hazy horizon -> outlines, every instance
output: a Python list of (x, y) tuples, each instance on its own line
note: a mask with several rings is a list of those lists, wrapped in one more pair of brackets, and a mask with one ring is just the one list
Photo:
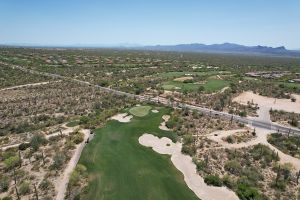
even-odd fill
[[(50, 44), (30, 43), (0, 43), (0, 45), (4, 46), (21, 47), (54, 47), (65, 48), (63, 47), (70, 48), (118, 48), (118, 47), (122, 48), (122, 47), (126, 48), (126, 47), (130, 48), (137, 47), (156, 46), (167, 46), (184, 45), (197, 44), (210, 45), (223, 44), (228, 43), (233, 44), (242, 45), (250, 47), (255, 46), (263, 46), (270, 47), (274, 48), (283, 46), (284, 45), (276, 46), (268, 46), (263, 44), (249, 45), (235, 43), (227, 42), (224, 42), (220, 43), (213, 43), (209, 44), (203, 43), (188, 43), (168, 44), (154, 44), (150, 45), (138, 44), (129, 43), (111, 44), (91, 44), (93, 43), (87, 44), (82, 43), (74, 44)], [(287, 50), (294, 50), (299, 51), (300, 49), (298, 48), (290, 49), (284, 46)]]
[(0, 33), (0, 44), (8, 45), (15, 44), (23, 44), (47, 46), (72, 46), (76, 45), (87, 46), (119, 46), (124, 44), (135, 45), (168, 45), (197, 43), (206, 44), (213, 44), (232, 43), (250, 46), (258, 45), (275, 47), (284, 46), (288, 49), (300, 49), (300, 28), (298, 20), (300, 16), (300, 2), (296, 0), (284, 1), (277, 0), (264, 2), (257, 0), (249, 2), (243, 2), (236, 0), (230, 0), (225, 2), (197, 0), (183, 1), (176, 0), (172, 1), (168, 0), (163, 2), (157, 0), (145, 2), (130, 0), (125, 3), (121, 0), (103, 1), (86, 0), (62, 1), (57, 0), (47, 1), (32, 0), (32, 1), (11, 0), (0, 2), (0, 26), (3, 27)]

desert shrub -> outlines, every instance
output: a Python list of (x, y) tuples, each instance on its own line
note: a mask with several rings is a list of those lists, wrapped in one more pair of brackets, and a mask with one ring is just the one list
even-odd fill
[(22, 195), (28, 194), (30, 191), (30, 187), (28, 182), (24, 181), (20, 184), (19, 189), (19, 193)]
[(238, 116), (245, 117), (247, 116), (247, 112), (245, 111), (240, 111), (238, 114), (240, 115)]
[(0, 157), (1, 155), (0, 160), (4, 160), (8, 158), (16, 155), (16, 151), (13, 149), (9, 149), (4, 152), (0, 152)]
[(298, 127), (298, 120), (297, 120), (294, 118), (293, 118), (287, 122), (289, 123), (289, 124), (295, 127)]
[(183, 142), (186, 146), (186, 144), (190, 144), (194, 142), (194, 139), (192, 135), (184, 135), (183, 138)]
[(56, 136), (52, 136), (48, 138), (48, 139), (50, 143), (54, 143), (60, 141), (62, 138), (63, 137), (65, 136), (63, 135), (64, 136), (58, 135), (54, 135)]
[(87, 175), (86, 170), (87, 170), (85, 166), (81, 164), (78, 164), (71, 174), (68, 185), (68, 188), (69, 192), (75, 187), (79, 185), (80, 185), (80, 181), (84, 179)]
[(80, 179), (80, 175), (78, 171), (74, 170), (71, 174), (68, 185), (69, 187), (73, 187), (74, 186), (78, 184), (76, 183), (78, 183)]
[(299, 149), (300, 143), (300, 137), (295, 135), (291, 135), (288, 137), (287, 135), (278, 133), (274, 133), (268, 136), (268, 142), (275, 146), (279, 149), (285, 153), (295, 157), (299, 157), (300, 155), (300, 147)]
[(238, 197), (242, 200), (263, 200), (263, 199), (256, 188), (248, 186), (249, 185), (243, 184), (238, 184), (237, 189), (237, 193)]
[(182, 148), (181, 152), (188, 155), (192, 156), (195, 155), (196, 151), (196, 147), (193, 145), (190, 146), (184, 145)]
[(257, 168), (251, 167), (245, 167), (244, 169), (243, 167), (242, 174), (245, 178), (246, 179), (248, 184), (253, 186), (257, 184), (258, 180), (259, 181), (265, 180), (264, 179), (263, 175), (259, 172)]
[(79, 124), (85, 125), (83, 124), (88, 124), (89, 120), (90, 120), (89, 117), (85, 116), (81, 116), (83, 117), (80, 117)]
[(1, 199), (3, 200), (12, 200), (14, 198), (7, 196), (3, 198)]
[(267, 146), (266, 145), (258, 144), (259, 145), (255, 145), (250, 151), (250, 153), (255, 160), (261, 160), (261, 164), (265, 164), (264, 163), (268, 165), (269, 164), (273, 161), (279, 161), (279, 159), (278, 155)]
[(235, 187), (235, 183), (234, 180), (231, 179), (229, 175), (224, 175), (222, 179), (223, 184), (227, 187), (231, 189), (233, 189)]
[(220, 187), (222, 186), (222, 181), (218, 175), (207, 175), (206, 177), (205, 175), (204, 181), (206, 184), (215, 186)]
[(242, 167), (240, 163), (236, 160), (230, 160), (232, 161), (228, 161), (226, 162), (224, 167), (226, 171), (230, 172), (232, 174), (239, 175), (241, 173)]
[(65, 149), (70, 150), (75, 149), (75, 147), (76, 147), (74, 142), (70, 140), (67, 140), (65, 143), (65, 147), (64, 145)]
[(280, 189), (278, 190), (284, 191), (286, 187), (286, 182), (283, 180), (275, 180), (271, 183), (271, 187), (275, 189)]
[(19, 157), (20, 156), (15, 155), (17, 156), (12, 156), (4, 160), (3, 162), (6, 169), (9, 170), (19, 165), (21, 161)]
[(43, 179), (39, 185), (38, 187), (42, 190), (44, 191), (49, 189), (54, 186), (52, 184), (52, 183), (46, 179)]
[(234, 137), (230, 135), (231, 136), (227, 136), (226, 139), (227, 142), (232, 144), (232, 143), (236, 142), (235, 141)]
[(53, 160), (53, 164), (51, 165), (51, 169), (55, 169), (56, 170), (61, 169), (62, 165), (64, 164), (66, 160), (66, 156), (62, 153), (58, 153), (54, 156)]
[(0, 179), (0, 194), (2, 192), (6, 192), (9, 188), (9, 178), (5, 176), (1, 176)]
[(85, 174), (87, 170), (87, 169), (84, 165), (80, 164), (78, 164), (75, 169), (75, 170), (81, 174), (81, 175), (85, 175)]
[(84, 140), (84, 135), (80, 132), (76, 133), (78, 134), (72, 135), (72, 140), (75, 144), (79, 144), (83, 142)]
[(197, 171), (200, 171), (204, 169), (206, 165), (204, 161), (197, 161), (196, 158), (193, 158), (193, 162), (195, 163)]
[(176, 124), (176, 122), (174, 120), (170, 120), (166, 122), (166, 126), (170, 129), (174, 128)]
[(18, 148), (20, 151), (24, 151), (25, 150), (31, 146), (30, 143), (21, 143)]
[(47, 141), (45, 137), (41, 135), (34, 135), (31, 139), (30, 143), (31, 149), (32, 147), (33, 151), (37, 151), (41, 145), (47, 144), (46, 143)]

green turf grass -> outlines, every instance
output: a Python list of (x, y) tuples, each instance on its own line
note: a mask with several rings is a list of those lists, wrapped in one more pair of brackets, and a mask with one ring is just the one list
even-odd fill
[[(204, 84), (185, 83), (181, 82), (175, 81), (171, 81), (165, 82), (162, 84), (162, 88), (166, 90), (190, 91), (197, 91), (201, 85), (203, 86), (206, 92), (214, 92), (218, 91), (227, 86), (229, 86), (229, 82), (224, 80), (216, 79), (210, 79)], [(177, 87), (179, 88), (176, 88)]]
[(183, 90), (190, 91), (194, 91), (198, 89), (200, 85), (200, 84), (189, 83), (185, 83), (177, 81), (167, 81), (169, 82), (165, 82), (162, 84), (162, 88), (166, 90), (178, 90), (185, 91)]
[(205, 89), (205, 91), (209, 92), (213, 92), (218, 91), (227, 86), (229, 86), (229, 82), (224, 80), (214, 79), (210, 79), (212, 80), (208, 80), (207, 83), (206, 83), (203, 85)]
[(131, 108), (129, 111), (132, 115), (140, 117), (142, 117), (146, 116), (149, 112), (151, 108), (150, 106), (138, 106)]
[(167, 72), (158, 74), (159, 77), (168, 78), (176, 78), (181, 77), (186, 75), (199, 76), (215, 75), (222, 74), (230, 74), (230, 72), (228, 71), (212, 71), (196, 72), (190, 72), (186, 71), (184, 72)]
[(86, 166), (89, 177), (89, 183), (84, 193), (80, 199), (95, 200), (164, 200), (189, 200), (198, 199), (194, 193), (188, 188), (183, 179), (183, 175), (171, 164), (170, 156), (158, 154), (151, 149), (143, 146), (138, 143), (138, 138), (144, 133), (148, 133), (156, 135), (160, 137), (164, 136), (170, 138), (174, 141), (176, 137), (174, 133), (160, 130), (158, 127), (162, 120), (161, 116), (170, 112), (163, 107), (158, 114), (150, 113), (146, 116), (142, 118), (134, 117), (130, 123), (122, 123), (115, 121), (109, 121), (105, 127), (97, 130), (94, 138), (84, 149), (80, 159), (79, 163)]

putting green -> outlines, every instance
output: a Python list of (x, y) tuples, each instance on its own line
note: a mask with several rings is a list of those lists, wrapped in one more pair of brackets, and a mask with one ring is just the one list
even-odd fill
[(138, 138), (145, 133), (149, 133), (161, 137), (168, 137), (175, 141), (176, 135), (171, 132), (160, 130), (158, 127), (162, 120), (162, 115), (169, 114), (170, 110), (162, 108), (158, 114), (150, 113), (146, 116), (142, 118), (135, 118), (129, 123), (122, 123), (115, 121), (108, 121), (105, 127), (96, 130), (94, 139), (84, 148), (79, 163), (87, 166), (88, 180), (88, 184), (84, 191), (80, 196), (80, 199), (95, 200), (164, 200), (168, 199), (177, 200), (194, 200), (198, 199), (196, 196), (186, 185), (182, 174), (175, 168), (170, 159), (170, 156), (158, 154), (151, 149), (143, 146), (139, 144)]
[(137, 106), (132, 108), (128, 111), (132, 114), (132, 115), (140, 117), (143, 117), (147, 115), (151, 109), (151, 106)]

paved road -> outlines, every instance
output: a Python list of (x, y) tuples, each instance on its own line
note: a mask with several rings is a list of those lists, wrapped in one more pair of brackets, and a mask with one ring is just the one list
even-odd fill
[(248, 124), (254, 127), (267, 129), (284, 133), (292, 133), (300, 135), (300, 130), (296, 128), (292, 128), (276, 124), (271, 122), (267, 122), (257, 119), (252, 119), (235, 115), (230, 114), (225, 112), (218, 111), (206, 108), (188, 104), (176, 101), (171, 101), (164, 99), (160, 97), (145, 96), (141, 95), (136, 95), (132, 94), (101, 86), (97, 85), (84, 81), (55, 74), (28, 69), (21, 66), (8, 64), (3, 62), (0, 62), (2, 64), (12, 68), (17, 69), (33, 74), (41, 75), (49, 77), (62, 79), (72, 81), (91, 86), (101, 89), (101, 90), (116, 94), (117, 95), (121, 95), (129, 97), (134, 98), (141, 101), (148, 101), (161, 103), (167, 106), (171, 106), (175, 108), (186, 108), (198, 111), (208, 115), (214, 116), (218, 116), (222, 118), (230, 120), (234, 120), (244, 124)]

